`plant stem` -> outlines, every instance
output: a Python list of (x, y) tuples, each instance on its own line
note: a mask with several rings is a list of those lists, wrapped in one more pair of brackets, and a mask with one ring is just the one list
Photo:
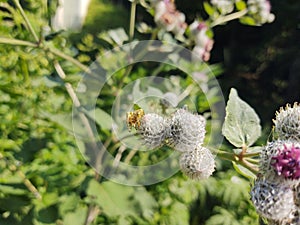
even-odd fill
[(16, 39), (3, 37), (0, 37), (0, 44), (18, 45), (22, 46), (33, 47), (37, 47), (37, 44), (30, 42)]
[(132, 0), (131, 6), (130, 17), (129, 35), (130, 42), (131, 41), (132, 41), (134, 37), (135, 22), (136, 14), (136, 0)]
[(90, 69), (90, 68), (81, 63), (77, 60), (61, 51), (55, 48), (46, 47), (42, 49), (47, 50), (55, 55), (68, 61), (72, 63), (85, 72), (89, 74), (93, 74)]
[(26, 24), (28, 29), (33, 36), (36, 42), (39, 43), (39, 39), (38, 36), (34, 30), (31, 24), (22, 7), (19, 1), (20, 0), (14, 0), (14, 2), (16, 6), (20, 12)]
[[(32, 183), (26, 176), (23, 171), (19, 170), (21, 169), (14, 164), (16, 163), (9, 163), (7, 160), (9, 170), (12, 172), (17, 172), (17, 173), (21, 179), (22, 179), (24, 184), (27, 188), (37, 199), (41, 200), (42, 198), (41, 194), (39, 192), (35, 186)], [(0, 155), (0, 159), (3, 159), (3, 155), (1, 153)]]
[(256, 167), (254, 167), (255, 165), (249, 162), (243, 158), (243, 155), (236, 155), (236, 154), (223, 151), (217, 150), (213, 150), (214, 153), (218, 154), (218, 157), (223, 159), (226, 160), (234, 162), (243, 166), (252, 172), (252, 173), (257, 174), (257, 172), (258, 172)]
[(225, 16), (221, 16), (219, 17), (214, 21), (210, 24), (211, 29), (212, 28), (216, 26), (227, 22), (233, 20), (237, 19), (247, 14), (249, 10), (245, 9), (244, 10), (233, 13)]
[(61, 51), (53, 47), (41, 46), (35, 43), (27, 41), (25, 41), (17, 39), (2, 37), (0, 37), (0, 44), (18, 45), (23, 46), (38, 48), (43, 50), (48, 51), (55, 55), (68, 61), (72, 63), (79, 68), (85, 72), (89, 74), (94, 76), (98, 76), (98, 75), (92, 72), (89, 67), (86, 66), (77, 60)]
[(24, 184), (30, 192), (32, 192), (37, 199), (41, 200), (42, 198), (38, 190), (37, 189), (31, 182), (28, 178), (26, 178), (25, 174), (20, 170), (18, 170), (18, 174), (22, 179), (24, 183)]

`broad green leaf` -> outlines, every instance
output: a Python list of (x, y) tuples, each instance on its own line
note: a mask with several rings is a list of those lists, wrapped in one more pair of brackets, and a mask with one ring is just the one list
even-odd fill
[(230, 92), (229, 99), (227, 103), (226, 110), (226, 115), (224, 123), (222, 129), (222, 133), (230, 143), (234, 145), (235, 147), (250, 146), (260, 137), (261, 131), (260, 120), (253, 108), (250, 107), (247, 103), (240, 99), (238, 95), (236, 90), (232, 88)]
[(102, 208), (103, 212), (112, 217), (116, 217), (119, 216), (124, 217), (128, 215), (135, 215), (134, 206), (131, 204), (130, 199), (134, 193), (134, 189), (131, 187), (118, 184), (111, 182), (105, 182), (101, 183), (101, 184), (94, 180), (90, 180), (87, 191), (87, 195), (92, 196), (96, 204)]
[(256, 177), (256, 175), (252, 172), (246, 168), (239, 164), (237, 164), (234, 162), (232, 162), (234, 169), (243, 176), (249, 179), (255, 179)]
[(209, 16), (212, 16), (214, 14), (215, 10), (208, 2), (204, 2), (204, 4), (203, 2), (204, 8), (206, 12)]

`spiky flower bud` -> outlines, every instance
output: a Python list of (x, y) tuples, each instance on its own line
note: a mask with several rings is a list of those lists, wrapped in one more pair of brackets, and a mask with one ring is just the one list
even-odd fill
[(260, 162), (259, 166), (260, 168), (260, 172), (268, 179), (274, 182), (283, 182), (287, 181), (291, 184), (299, 182), (295, 179), (299, 179), (300, 167), (296, 164), (300, 163), (300, 144), (295, 142), (278, 140), (272, 141), (274, 142), (269, 142), (266, 147), (262, 150), (260, 158)]
[(263, 217), (273, 220), (281, 220), (289, 216), (289, 215), (295, 208), (293, 197), (293, 192), (289, 186), (282, 184), (275, 184), (263, 179), (261, 179), (256, 181), (250, 192), (251, 199), (258, 213)]
[(279, 112), (276, 112), (276, 119), (272, 121), (275, 123), (274, 129), (279, 139), (286, 140), (293, 140), (300, 141), (300, 105), (296, 103), (295, 102), (292, 108), (291, 105), (288, 105), (284, 108), (280, 108)]
[(276, 224), (283, 225), (299, 225), (300, 223), (300, 214), (299, 210), (300, 210), (299, 208), (297, 208), (290, 212), (290, 214), (288, 216), (281, 220)]
[(215, 163), (214, 158), (212, 154), (209, 149), (206, 148), (199, 145), (192, 151), (183, 153), (180, 158), (180, 166), (183, 173), (187, 176), (192, 179), (203, 179), (207, 178), (212, 175), (213, 171), (214, 173)]
[(278, 175), (283, 177), (287, 179), (292, 179), (292, 180), (300, 178), (300, 147), (298, 147), (293, 144), (290, 146), (284, 145), (284, 149), (278, 154), (277, 155), (272, 157), (272, 162), (271, 164), (274, 168), (277, 174)]
[(163, 145), (166, 137), (166, 126), (167, 126), (164, 118), (154, 113), (148, 113), (150, 114), (146, 114), (141, 118), (139, 127), (137, 128), (137, 132), (141, 135), (143, 140), (144, 140), (145, 145), (151, 149), (157, 148)]
[(185, 109), (178, 109), (173, 116), (169, 122), (170, 126), (169, 136), (167, 138), (167, 144), (175, 149), (175, 150), (183, 152), (188, 151), (193, 151), (198, 145), (203, 143), (205, 135), (205, 127), (206, 121), (204, 117), (200, 115), (193, 114)]

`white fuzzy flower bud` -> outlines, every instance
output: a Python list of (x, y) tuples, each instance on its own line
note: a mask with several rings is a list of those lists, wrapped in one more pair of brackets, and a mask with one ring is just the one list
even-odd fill
[(285, 107), (287, 108), (280, 108), (279, 112), (276, 112), (276, 119), (272, 121), (275, 123), (274, 129), (279, 139), (287, 140), (291, 139), (292, 140), (300, 141), (300, 105), (296, 103), (295, 102), (292, 108), (289, 104)]
[(166, 126), (167, 126), (164, 118), (154, 113), (148, 113), (150, 114), (146, 114), (141, 118), (139, 128), (138, 126), (137, 131), (141, 136), (144, 141), (145, 145), (151, 149), (157, 148), (163, 145), (166, 137), (166, 130), (167, 132)]
[(209, 149), (206, 148), (199, 145), (192, 151), (183, 153), (180, 158), (180, 166), (183, 173), (187, 176), (192, 179), (203, 179), (207, 178), (212, 175), (213, 171), (214, 173), (215, 163), (214, 158), (212, 154)]
[(294, 203), (293, 196), (293, 192), (289, 186), (282, 184), (274, 184), (269, 181), (261, 179), (262, 180), (257, 180), (252, 188), (250, 193), (252, 201), (258, 213), (263, 217), (273, 220), (281, 220), (289, 216), (290, 214), (296, 207)]
[(193, 151), (198, 145), (203, 143), (205, 135), (205, 129), (206, 121), (204, 117), (200, 115), (193, 114), (185, 109), (178, 109), (175, 113), (169, 122), (169, 127), (170, 131), (168, 132), (169, 136), (167, 138), (167, 144), (175, 149), (175, 150), (183, 152), (188, 151)]

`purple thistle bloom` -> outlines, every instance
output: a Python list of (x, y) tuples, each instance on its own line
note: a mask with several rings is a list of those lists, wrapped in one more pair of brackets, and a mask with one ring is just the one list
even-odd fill
[(292, 179), (299, 179), (300, 177), (300, 148), (293, 145), (289, 147), (285, 146), (284, 144), (284, 149), (276, 156), (272, 157), (272, 161), (273, 161), (271, 164), (274, 168), (277, 174), (285, 178)]

